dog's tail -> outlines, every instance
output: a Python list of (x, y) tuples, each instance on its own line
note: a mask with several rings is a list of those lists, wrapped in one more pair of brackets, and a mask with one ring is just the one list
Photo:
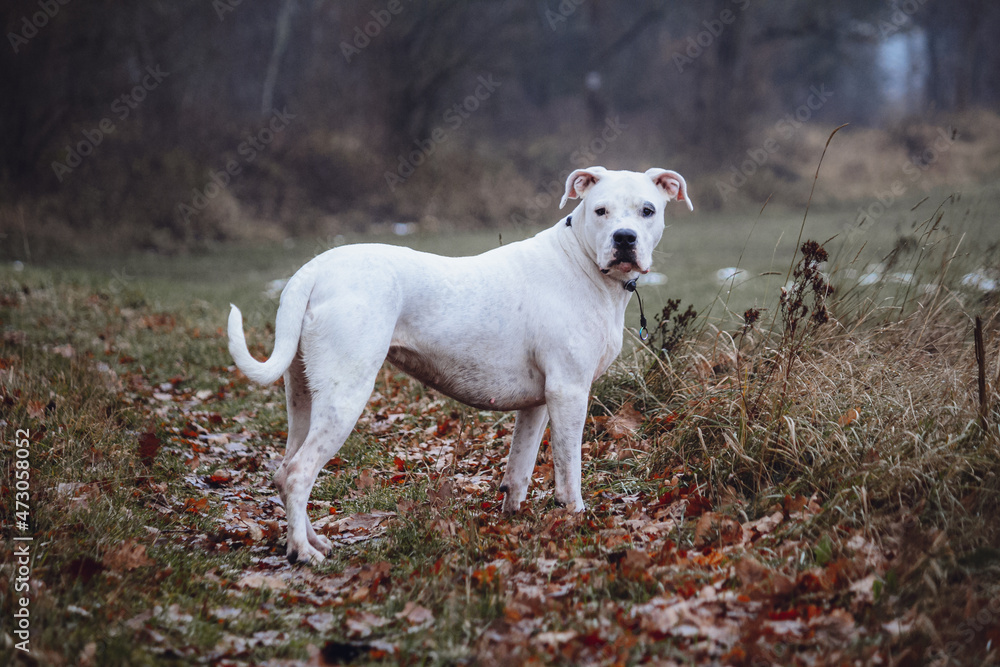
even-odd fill
[(312, 276), (307, 272), (301, 271), (290, 279), (282, 294), (275, 324), (275, 345), (269, 360), (262, 362), (257, 360), (250, 354), (244, 335), (242, 314), (238, 307), (232, 304), (228, 322), (229, 350), (238, 368), (249, 378), (258, 383), (266, 385), (273, 383), (288, 369), (297, 351), (304, 318), (313, 284)]

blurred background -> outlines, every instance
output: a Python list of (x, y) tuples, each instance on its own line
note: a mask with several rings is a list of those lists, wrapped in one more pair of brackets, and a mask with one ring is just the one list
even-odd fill
[(753, 220), (763, 206), (802, 213), (825, 142), (833, 128), (849, 122), (830, 146), (812, 205), (846, 226), (908, 210), (936, 189), (977, 188), (988, 193), (1000, 169), (1000, 4), (983, 0), (830, 1), (730, 0), (675, 2), (588, 0), (375, 0), (368, 2), (322, 0), (207, 0), (133, 1), (10, 0), (0, 9), (6, 38), (0, 72), (0, 254), (15, 260), (136, 250), (177, 253), (229, 242), (251, 243), (306, 239), (328, 246), (345, 235), (483, 230), (513, 238), (556, 221), (564, 176), (576, 167), (672, 168), (687, 176), (696, 212), (674, 211), (684, 225), (701, 220)]

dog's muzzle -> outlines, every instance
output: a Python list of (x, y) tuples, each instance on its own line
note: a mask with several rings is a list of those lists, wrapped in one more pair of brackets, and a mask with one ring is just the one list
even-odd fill
[(626, 228), (617, 230), (613, 233), (612, 238), (614, 253), (613, 259), (608, 268), (623, 265), (630, 265), (628, 271), (639, 269), (636, 253), (638, 238), (638, 233), (634, 230)]

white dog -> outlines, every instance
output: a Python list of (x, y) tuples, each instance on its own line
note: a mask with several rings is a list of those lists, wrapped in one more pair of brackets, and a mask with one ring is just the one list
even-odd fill
[(693, 210), (684, 179), (675, 172), (656, 168), (640, 173), (592, 167), (570, 173), (560, 207), (570, 199), (582, 199), (571, 215), (533, 237), (471, 257), (444, 257), (395, 246), (366, 244), (338, 247), (316, 257), (299, 270), (284, 288), (276, 320), (275, 348), (269, 360), (260, 363), (248, 353), (240, 310), (233, 305), (228, 322), (229, 348), (237, 366), (252, 380), (268, 385), (284, 374), (288, 416), (288, 445), (274, 480), (288, 515), (287, 558), (291, 561), (322, 561), (332, 548), (328, 539), (316, 533), (307, 517), (307, 502), (319, 470), (337, 453), (353, 428), (373, 390), (377, 374), (385, 360), (442, 393), (479, 409), (517, 411), (508, 463), (502, 482), (504, 512), (515, 513), (525, 498), (543, 432), (549, 421), (555, 472), (555, 501), (577, 512), (585, 509), (581, 491), (581, 444), (591, 385), (621, 352), (625, 310), (631, 295), (625, 283), (650, 270), (653, 251), (664, 230), (663, 209), (671, 199), (683, 201)]

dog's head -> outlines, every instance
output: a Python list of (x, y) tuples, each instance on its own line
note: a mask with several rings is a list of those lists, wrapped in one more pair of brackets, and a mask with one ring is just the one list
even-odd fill
[(683, 201), (693, 210), (684, 178), (676, 172), (657, 168), (650, 169), (644, 173), (625, 171), (610, 171), (600, 167), (574, 170), (568, 177), (560, 208), (570, 199), (580, 198), (582, 202), (572, 216), (570, 223), (579, 238), (583, 242), (602, 273), (619, 278), (632, 278), (638, 273), (647, 273), (651, 267), (653, 250), (663, 234), (665, 205), (672, 200)]

